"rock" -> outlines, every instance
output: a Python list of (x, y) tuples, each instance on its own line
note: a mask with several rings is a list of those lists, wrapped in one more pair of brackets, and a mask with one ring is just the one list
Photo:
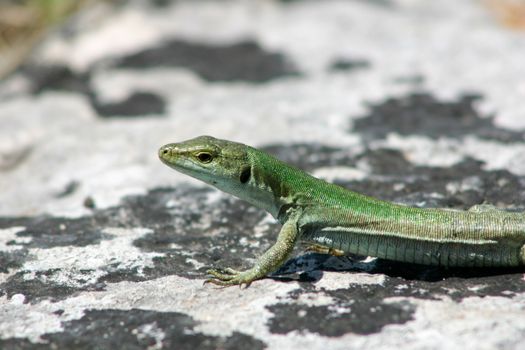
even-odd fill
[(203, 286), (206, 269), (216, 266), (246, 268), (274, 242), (279, 226), (267, 213), (170, 170), (157, 160), (158, 146), (203, 134), (244, 142), (263, 149), (292, 164), (355, 191), (414, 206), (464, 209), (487, 202), (505, 210), (525, 210), (525, 102), (523, 98), (525, 38), (497, 21), (488, 8), (476, 1), (419, 2), (398, 0), (364, 1), (129, 1), (120, 6), (98, 5), (84, 11), (47, 37), (23, 66), (0, 85), (0, 349), (78, 348), (223, 349), (267, 348), (350, 349), (376, 348), (429, 349), (521, 349), (525, 340), (525, 282), (523, 269), (440, 269), (362, 257), (336, 257), (302, 252), (301, 246), (282, 269), (246, 289)]

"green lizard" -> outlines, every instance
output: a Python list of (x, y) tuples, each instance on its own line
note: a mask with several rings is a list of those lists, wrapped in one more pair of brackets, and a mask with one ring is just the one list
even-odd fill
[(249, 284), (253, 281), (264, 277), (284, 264), (298, 241), (310, 243), (314, 250), (337, 255), (348, 253), (412, 263), (440, 266), (490, 267), (507, 266), (517, 266), (525, 264), (525, 214), (506, 212), (487, 205), (477, 205), (466, 211), (409, 207), (369, 197), (323, 181), (285, 163), (264, 152), (243, 144), (218, 139), (208, 136), (202, 136), (184, 142), (165, 145), (159, 149), (159, 157), (166, 164), (174, 169), (203, 181), (269, 212), (283, 225), (275, 243), (259, 258), (253, 267), (245, 271), (238, 271), (231, 268), (208, 270), (211, 277), (205, 281), (220, 285)]

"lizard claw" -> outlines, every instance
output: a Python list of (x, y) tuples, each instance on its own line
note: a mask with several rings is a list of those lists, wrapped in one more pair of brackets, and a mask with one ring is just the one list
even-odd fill
[(231, 268), (226, 268), (224, 269), (210, 269), (205, 272), (208, 274), (214, 274), (212, 275), (218, 274), (222, 274), (233, 275), (241, 273), (242, 272)]
[(241, 273), (240, 271), (237, 271), (233, 269), (228, 268), (223, 270), (217, 269), (211, 269), (206, 271), (207, 274), (212, 276), (217, 279), (223, 281), (227, 281), (232, 279), (237, 275)]
[(243, 284), (247, 289), (253, 281), (257, 279), (255, 275), (252, 270), (243, 271), (239, 271), (229, 268), (224, 269), (211, 269), (206, 271), (207, 274), (212, 276), (204, 281), (204, 285), (209, 283), (224, 287), (229, 286), (238, 285), (242, 288)]

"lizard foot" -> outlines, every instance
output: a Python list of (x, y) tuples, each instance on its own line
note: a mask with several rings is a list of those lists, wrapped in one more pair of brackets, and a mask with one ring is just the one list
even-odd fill
[(244, 271), (240, 271), (229, 268), (224, 269), (211, 269), (206, 271), (207, 274), (212, 276), (204, 281), (204, 285), (208, 283), (215, 284), (221, 286), (229, 286), (238, 285), (243, 286), (241, 285), (245, 284), (247, 288), (253, 281), (259, 278), (256, 274), (252, 269)]

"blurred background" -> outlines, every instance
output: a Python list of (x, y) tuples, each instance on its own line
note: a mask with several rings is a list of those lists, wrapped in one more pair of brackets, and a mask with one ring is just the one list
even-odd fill
[(264, 279), (246, 290), (237, 288), (217, 289), (201, 285), (207, 268), (214, 266), (246, 267), (275, 241), (278, 225), (266, 213), (166, 167), (156, 157), (159, 146), (206, 134), (255, 146), (321, 178), (374, 197), (414, 206), (466, 209), (480, 202), (523, 211), (525, 192), (525, 0), (0, 0), (0, 349), (41, 349), (43, 338), (53, 348), (134, 348), (138, 338), (147, 348), (170, 348), (187, 341), (188, 348), (269, 349), (523, 349), (525, 328), (523, 272), (458, 279), (447, 271), (380, 262), (354, 265), (350, 260), (298, 254), (301, 282)]
[[(127, 1), (107, 0), (3, 0), (0, 4), (0, 78), (4, 77), (19, 65), (27, 56), (34, 45), (38, 43), (48, 31), (59, 25), (81, 10), (98, 2), (104, 2), (122, 6)], [(478, 0), (492, 13), (494, 17), (504, 25), (517, 30), (525, 30), (525, 0)], [(282, 2), (292, 2), (292, 0)]]
[(0, 4), (0, 78), (8, 74), (20, 64), (26, 57), (29, 53), (32, 47), (51, 29), (61, 23), (76, 12), (89, 4), (95, 2), (92, 0), (3, 0)]

